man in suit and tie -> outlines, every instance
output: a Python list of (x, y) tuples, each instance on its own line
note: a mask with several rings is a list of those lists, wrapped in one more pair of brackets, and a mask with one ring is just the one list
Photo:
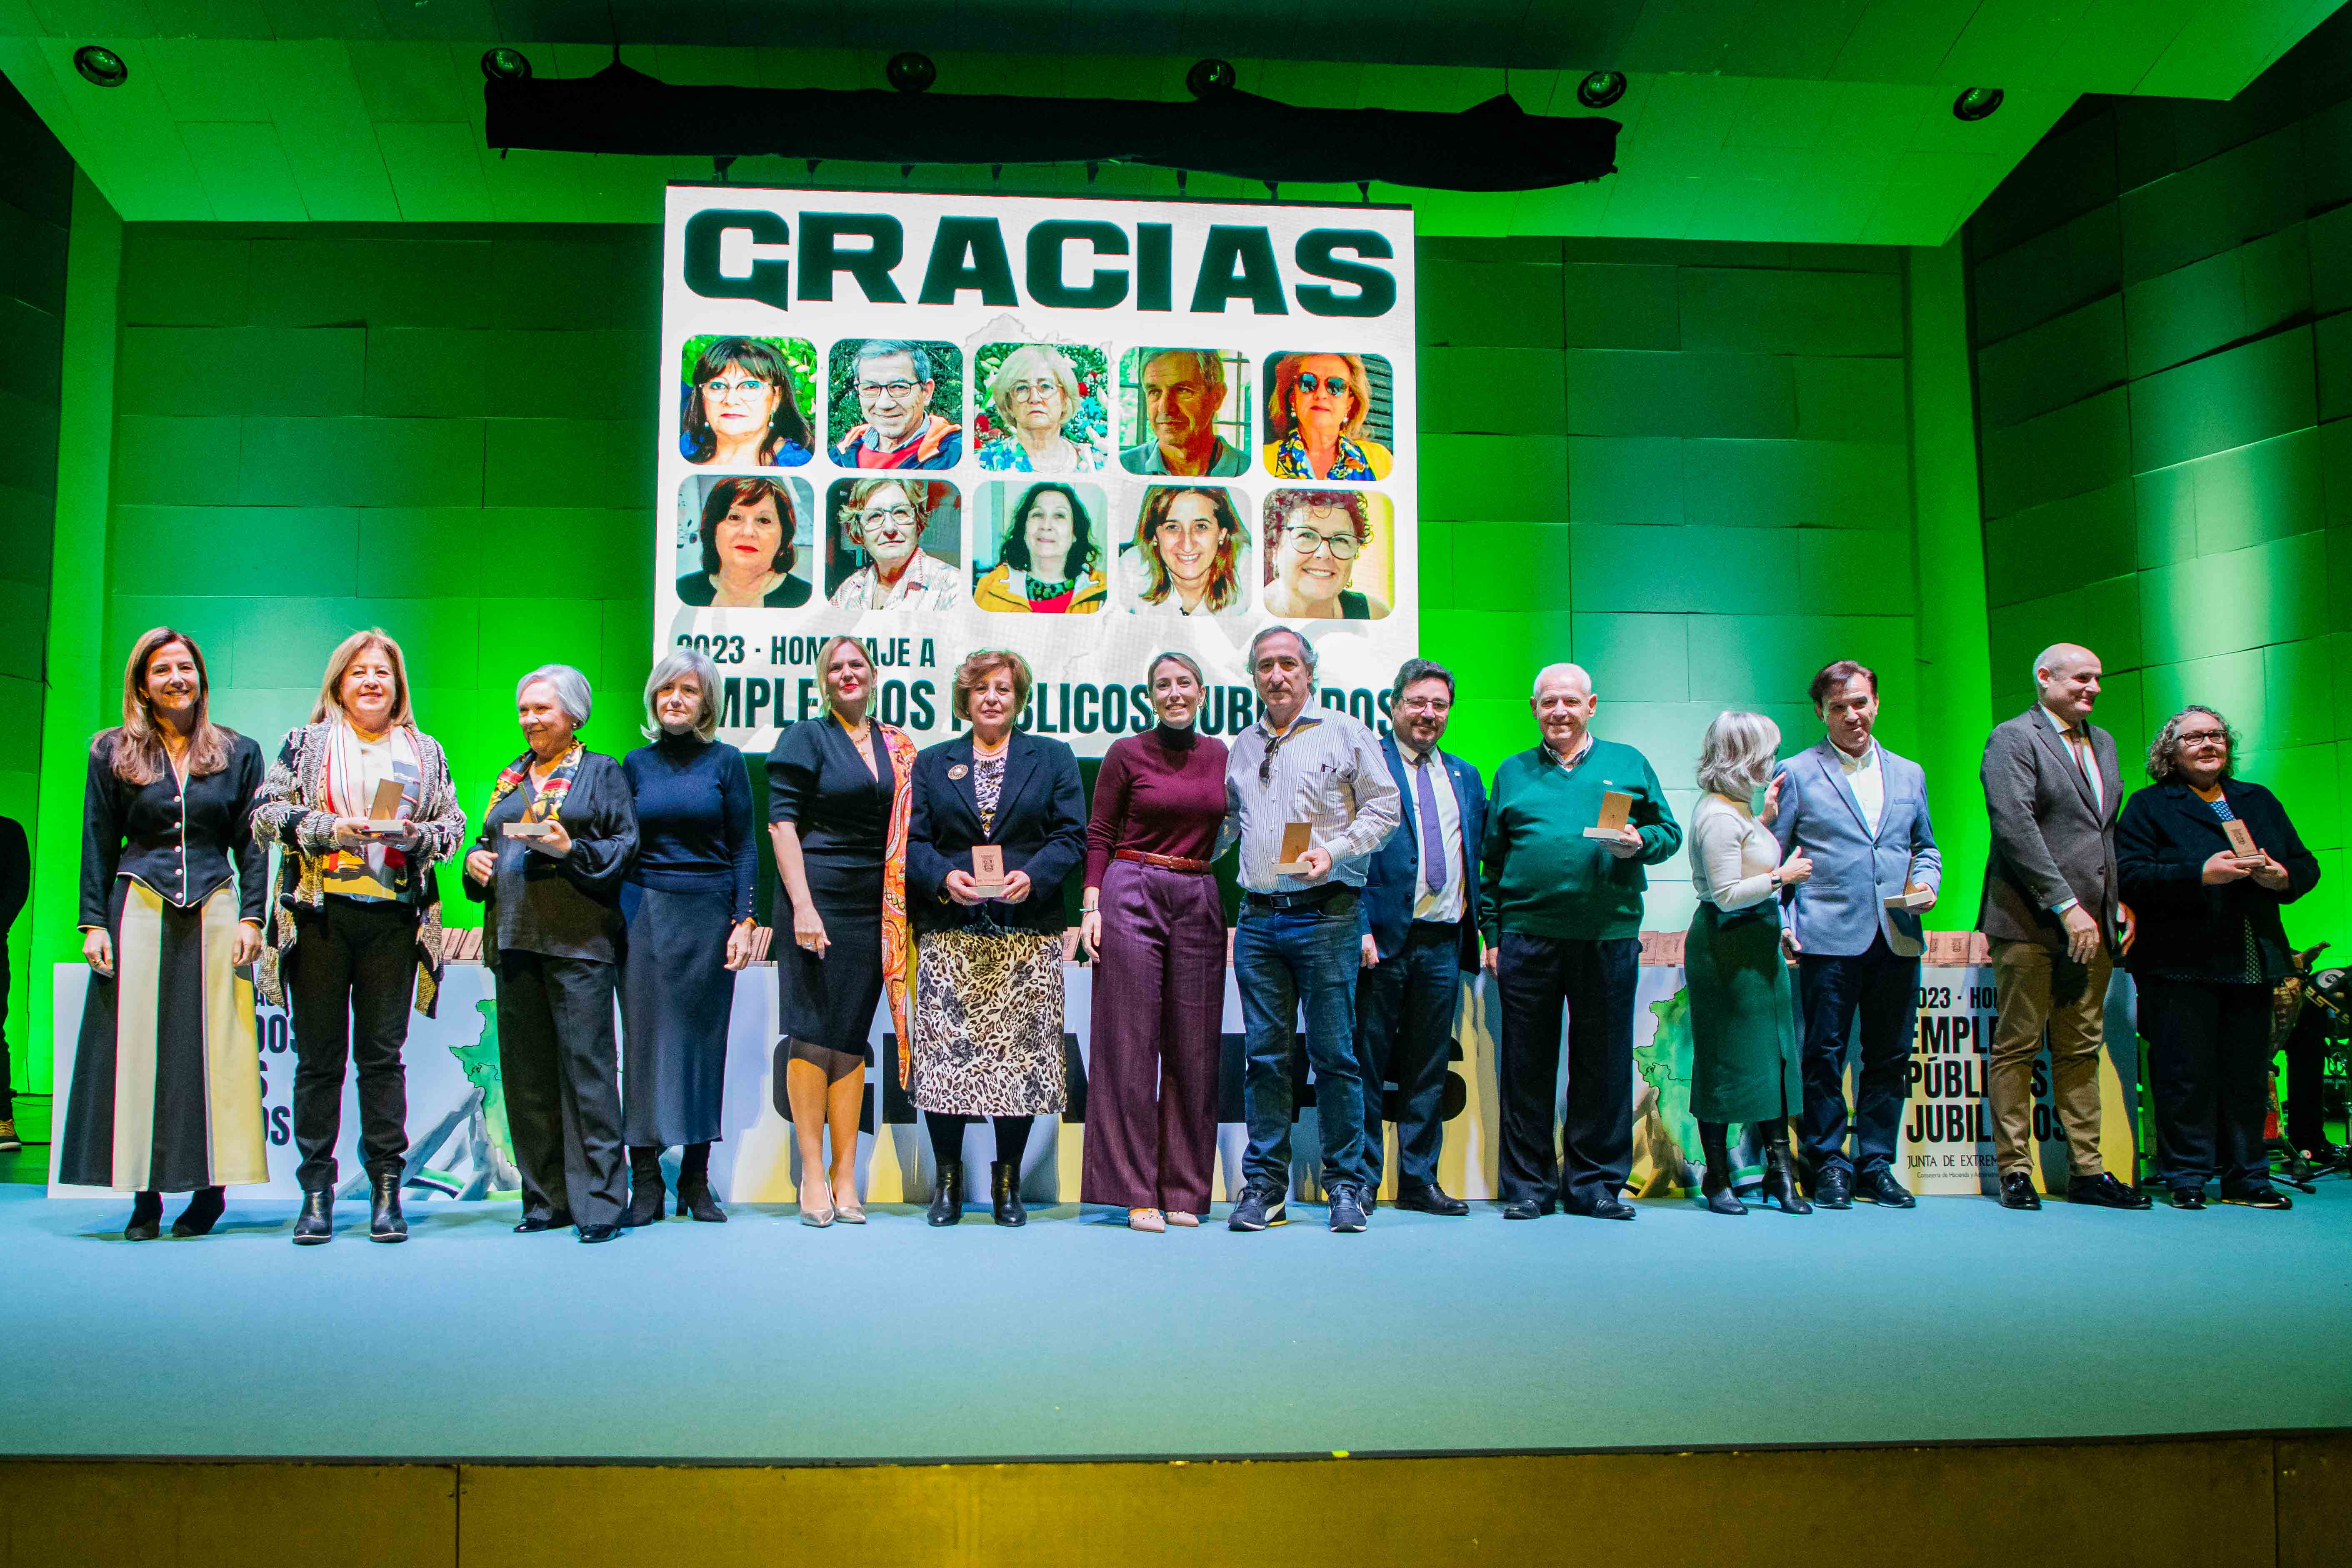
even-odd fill
[(1391, 1075), (1398, 1087), (1398, 1207), (1452, 1217), (1467, 1215), (1469, 1204), (1443, 1191), (1437, 1170), (1443, 1127), (1442, 1102), (1463, 973), (1476, 973), (1479, 959), (1475, 881), (1486, 807), (1484, 783), (1475, 768), (1439, 750), (1454, 699), (1454, 679), (1444, 665), (1418, 657), (1402, 665), (1392, 689), (1390, 716), (1393, 733), (1380, 742), (1389, 770), (1402, 795), (1402, 824), (1370, 861), (1361, 905), (1363, 927), (1354, 1044), (1364, 1087), (1364, 1190), (1369, 1200), (1380, 1188), (1384, 1165), (1382, 1088)]
[[(1802, 1028), (1803, 1108), (1798, 1129), (1809, 1194), (1818, 1208), (1847, 1210), (1854, 1198), (1903, 1209), (1915, 1204), (1892, 1170), (1916, 1025), (1923, 915), (1940, 889), (1941, 861), (1932, 830), (1923, 768), (1879, 745), (1872, 734), (1880, 706), (1874, 671), (1851, 659), (1831, 662), (1815, 676), (1809, 693), (1827, 732), (1825, 740), (1782, 763), (1773, 830), (1785, 858), (1792, 849), (1811, 858), (1813, 875), (1783, 895), (1794, 904), (1782, 941), (1798, 956)], [(1849, 1117), (1844, 1083), (1848, 1047), (1858, 1019), (1860, 1063), (1853, 1113)], [(1915, 887), (1926, 889), (1928, 900), (1915, 909), (1887, 907), (1886, 900)]]
[(2113, 738), (2088, 721), (2101, 689), (2099, 659), (2087, 648), (2061, 642), (2035, 659), (2036, 705), (1993, 730), (1980, 767), (1992, 837), (1978, 925), (1991, 942), (1998, 1012), (1986, 1084), (2004, 1207), (2039, 1209), (2033, 1180), (2032, 1066), (2047, 1032), (2054, 1108), (2070, 1146), (2068, 1201), (2116, 1208), (2147, 1209), (2149, 1197), (2105, 1173), (2100, 1149), (2099, 1061), (2104, 1043), (2104, 1008), (2115, 955), (2129, 938), (2129, 914), (2120, 902), (2114, 832), (2123, 792)]

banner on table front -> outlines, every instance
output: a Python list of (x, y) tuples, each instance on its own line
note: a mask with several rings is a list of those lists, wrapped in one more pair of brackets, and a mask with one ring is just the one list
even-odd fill
[[(499, 1068), (493, 976), (477, 963), (447, 967), (436, 1019), (411, 1016), (406, 1059), (411, 1196), (483, 1197), (516, 1189)], [(1896, 1174), (1923, 1195), (1987, 1191), (1994, 1168), (1981, 1098), (1992, 1023), (1990, 969), (1923, 968), (1919, 1036)], [(797, 1163), (793, 1131), (776, 1104), (774, 971), (763, 964), (742, 973), (736, 986), (724, 1095), (725, 1137), (712, 1148), (712, 1174), (721, 1196), (740, 1202), (787, 1202), (796, 1194)], [(1688, 1104), (1692, 1041), (1681, 969), (1649, 965), (1638, 972), (1633, 1188), (1643, 1196), (1670, 1196), (1692, 1186), (1698, 1142)], [(1442, 1109), (1447, 1122), (1439, 1173), (1447, 1190), (1474, 1198), (1496, 1194), (1497, 1010), (1489, 984), (1465, 985)], [(887, 1011), (875, 1020), (859, 1162), (862, 1184), (872, 1202), (929, 1196), (929, 1145), (897, 1084)], [(1024, 1189), (1033, 1202), (1075, 1201), (1079, 1189), (1092, 971), (1065, 967), (1070, 1114), (1060, 1123), (1040, 1118), (1025, 1160)], [(2108, 997), (2107, 1055), (2101, 1067), (2105, 1161), (2118, 1173), (2136, 1170), (2134, 1087), (2138, 1079), (2129, 981), (2121, 977)], [(290, 1107), (295, 1057), (289, 1019), (282, 1009), (259, 1007), (258, 1030), (272, 1194), (298, 1194)], [(1240, 1006), (1227, 974), (1218, 1172), (1221, 1198), (1237, 1183), (1244, 1142)], [(88, 973), (81, 965), (57, 965), (54, 975), (56, 1081), (70, 1083)], [(2036, 1063), (2036, 1129), (2045, 1184), (2062, 1188), (2067, 1173), (2065, 1143), (2049, 1106), (2046, 1058)], [(1312, 1193), (1319, 1143), (1309, 1082), (1294, 1142), (1294, 1169), (1302, 1193)], [(339, 1149), (340, 1180), (351, 1191), (365, 1190), (356, 1154), (358, 1115), (352, 1085), (346, 1081)], [(53, 1144), (50, 1194), (96, 1196), (98, 1190), (58, 1184)], [(986, 1128), (974, 1129), (969, 1160), (992, 1158)], [(1751, 1142), (1742, 1154), (1743, 1182), (1761, 1163)]]
[(1153, 722), (1143, 687), (1150, 657), (1172, 647), (1199, 660), (1213, 688), (1202, 728), (1230, 735), (1255, 717), (1243, 654), (1256, 630), (1280, 621), (1317, 640), (1325, 697), (1371, 722), (1397, 665), (1418, 646), (1417, 429), (1412, 215), (1406, 208), (834, 192), (677, 184), (667, 193), (655, 526), (656, 654), (683, 644), (709, 652), (723, 677), (722, 733), (745, 750), (766, 749), (781, 726), (820, 710), (819, 646), (838, 632), (867, 641), (878, 669), (877, 711), (926, 742), (954, 732), (949, 700), (955, 664), (975, 647), (1010, 647), (1028, 659), (1037, 680), (1024, 727), (1066, 739), (1085, 756)]

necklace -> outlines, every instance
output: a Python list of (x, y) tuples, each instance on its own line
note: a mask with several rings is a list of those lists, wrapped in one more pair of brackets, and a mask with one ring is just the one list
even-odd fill
[(975, 736), (973, 744), (976, 758), (992, 759), (1004, 753), (1009, 747), (1010, 732), (992, 746), (984, 744)]

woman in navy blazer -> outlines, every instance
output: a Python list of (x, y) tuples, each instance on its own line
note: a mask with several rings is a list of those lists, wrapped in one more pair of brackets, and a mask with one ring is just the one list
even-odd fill
[[(2137, 984), (2138, 1030), (2149, 1041), (2160, 1170), (2176, 1208), (2202, 1209), (2206, 1184), (2218, 1173), (2224, 1202), (2282, 1210), (2291, 1203), (2271, 1184), (2264, 1136), (2273, 988), (2289, 972), (2289, 951), (2279, 910), (2315, 887), (2321, 870), (2274, 796), (2262, 786), (2230, 777), (2237, 740), (2222, 715), (2193, 704), (2166, 721), (2149, 750), (2147, 770), (2155, 784), (2127, 800), (2115, 833), (2121, 896), (2137, 917), (2137, 932), (2125, 958)], [(2241, 823), (2257, 853), (2250, 858), (2236, 853), (2227, 824)]]
[[(919, 943), (906, 1088), (925, 1114), (939, 1173), (928, 1217), (933, 1226), (959, 1223), (963, 1195), (961, 1152), (965, 1127), (981, 1116), (994, 1121), (997, 1156), (992, 1167), (992, 1215), (999, 1226), (1026, 1223), (1018, 1190), (1021, 1160), (1034, 1117), (1065, 1110), (1063, 978), (1064, 884), (1083, 864), (1087, 806), (1076, 758), (1066, 743), (1013, 731), (1032, 686), (1029, 668), (1016, 653), (986, 649), (966, 658), (955, 677), (951, 708), (972, 732), (926, 749), (915, 762), (913, 812), (907, 855), (909, 907)], [(1002, 890), (986, 890), (973, 877), (973, 847), (984, 844), (1003, 850)]]

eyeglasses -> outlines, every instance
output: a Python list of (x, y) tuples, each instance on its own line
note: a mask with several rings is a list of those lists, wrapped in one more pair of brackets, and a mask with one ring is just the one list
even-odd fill
[(769, 390), (771, 384), (759, 378), (748, 378), (734, 382), (718, 378), (702, 384), (701, 388), (706, 396), (721, 401), (737, 395), (754, 400), (763, 396)]
[(1326, 375), (1319, 380), (1316, 373), (1303, 373), (1297, 378), (1297, 386), (1300, 392), (1310, 395), (1320, 390), (1331, 395), (1346, 397), (1353, 395), (1351, 384), (1342, 375)]
[(884, 509), (871, 509), (856, 513), (857, 521), (865, 527), (877, 527), (887, 523), (903, 527), (910, 525), (915, 520), (915, 514), (911, 508), (903, 505)]
[(1021, 401), (1038, 400), (1059, 395), (1060, 388), (1057, 383), (1048, 380), (1040, 382), (1021, 381), (1013, 384), (1009, 392), (1013, 399)]
[(920, 384), (908, 380), (897, 380), (882, 383), (860, 381), (856, 388), (861, 399), (886, 395), (894, 400), (903, 399)]
[(1311, 556), (1319, 549), (1328, 547), (1332, 556), (1339, 560), (1351, 560), (1360, 553), (1361, 542), (1353, 533), (1326, 535), (1310, 529), (1286, 530), (1284, 537), (1287, 548), (1303, 556)]
[(2212, 742), (2226, 742), (2228, 738), (2225, 731), (2211, 730), (2178, 732), (2175, 737), (2176, 744), (2182, 746), (2191, 746)]

